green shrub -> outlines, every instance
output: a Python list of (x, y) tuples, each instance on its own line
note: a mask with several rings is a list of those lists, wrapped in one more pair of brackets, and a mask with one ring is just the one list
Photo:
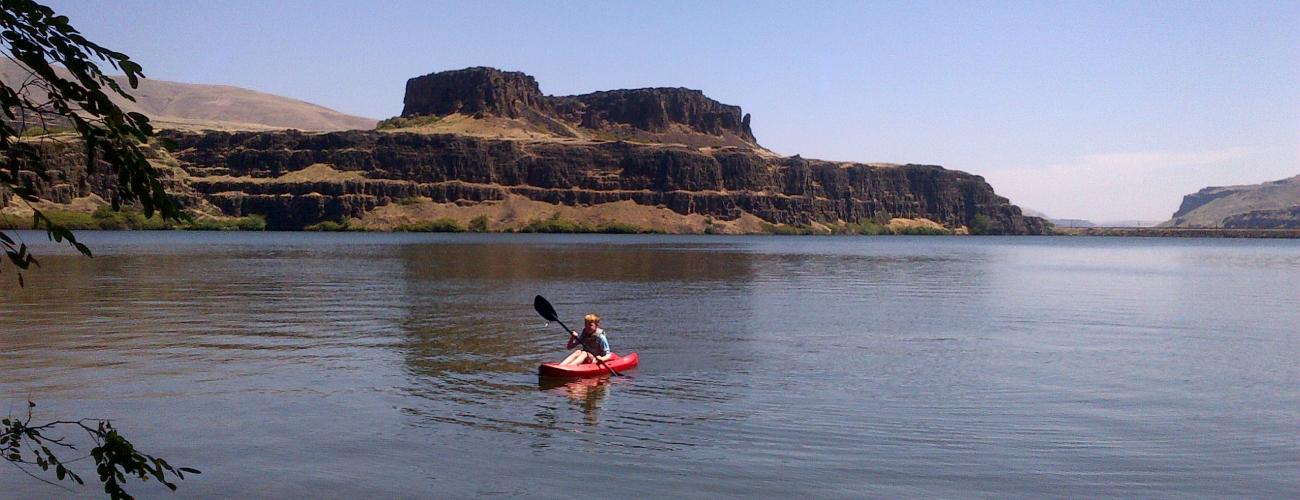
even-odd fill
[(31, 217), (19, 217), (14, 215), (4, 214), (0, 214), (0, 229), (31, 229)]
[(33, 127), (22, 131), (20, 136), (25, 137), (33, 137), (56, 134), (69, 133), (76, 133), (77, 129), (70, 127)]
[(175, 228), (175, 222), (165, 220), (157, 214), (147, 218), (140, 213), (132, 210), (113, 210), (108, 206), (100, 206), (91, 215), (100, 229), (111, 230), (164, 230)]
[(644, 228), (630, 223), (614, 222), (596, 225), (562, 219), (558, 212), (545, 219), (533, 219), (516, 231), (526, 233), (593, 233), (616, 234), (662, 234), (663, 231)]
[(398, 205), (403, 206), (407, 206), (419, 204), (421, 201), (421, 199), (417, 197), (406, 197), (400, 199), (395, 202)]
[(952, 231), (945, 228), (932, 227), (928, 226), (912, 226), (908, 227), (905, 227), (895, 230), (895, 234), (906, 235), (951, 235)]
[(352, 229), (350, 225), (347, 221), (341, 222), (331, 221), (327, 220), (304, 227), (304, 231), (321, 231), (328, 232), (347, 231)]
[(561, 219), (558, 212), (546, 219), (534, 219), (519, 229), (519, 232), (530, 233), (586, 233), (597, 232), (591, 227), (582, 223)]
[(973, 217), (968, 226), (968, 230), (970, 234), (980, 235), (985, 234), (990, 234), (992, 223), (991, 219), (986, 214), (978, 214)]
[(870, 219), (865, 219), (856, 223), (845, 223), (837, 225), (833, 229), (833, 233), (837, 234), (854, 235), (872, 235), (893, 234), (893, 231), (888, 227)]
[(612, 222), (603, 225), (597, 228), (599, 233), (614, 234), (645, 234), (654, 232), (629, 223)]
[(91, 216), (100, 229), (113, 230), (121, 230), (130, 228), (129, 222), (130, 217), (127, 213), (120, 211), (115, 211), (107, 206), (101, 206), (94, 211)]
[(765, 233), (776, 235), (810, 235), (817, 234), (816, 230), (809, 226), (798, 225), (798, 226), (782, 224), (780, 225), (775, 225), (768, 223), (762, 223), (761, 227)]
[(206, 231), (231, 231), (235, 230), (256, 231), (266, 230), (266, 221), (263, 215), (252, 214), (244, 217), (226, 218), (219, 218), (196, 219), (186, 224), (179, 226), (178, 229)]
[[(127, 210), (123, 211), (115, 211), (106, 205), (90, 213), (55, 209), (42, 210), (42, 213), (54, 223), (73, 230), (152, 230), (171, 229), (175, 225), (170, 221), (165, 221), (158, 215), (148, 218), (137, 212)], [(0, 229), (31, 229), (33, 220), (29, 217), (20, 217), (9, 215), (0, 216)]]
[[(95, 219), (93, 215), (89, 213), (60, 210), (42, 210), (42, 213), (52, 222), (56, 224), (72, 230), (100, 229), (99, 221)], [(30, 227), (30, 218), (27, 226)]]
[(407, 117), (396, 116), (379, 122), (376, 127), (377, 130), (399, 129), (433, 125), (440, 121), (443, 117), (431, 115)]
[(263, 231), (267, 228), (267, 223), (264, 216), (257, 214), (250, 214), (250, 215), (236, 219), (236, 225), (239, 230), (252, 231)]
[(400, 225), (393, 229), (394, 231), (405, 232), (466, 232), (465, 226), (455, 220), (447, 218), (440, 218), (432, 220)]
[(489, 231), (489, 218), (485, 215), (481, 215), (471, 220), (468, 227), (469, 231), (481, 233)]

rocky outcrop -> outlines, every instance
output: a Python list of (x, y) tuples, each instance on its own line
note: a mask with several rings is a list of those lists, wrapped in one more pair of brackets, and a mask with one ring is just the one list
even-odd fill
[[(584, 144), (499, 140), (444, 134), (385, 133), (359, 131), (311, 134), (290, 131), (267, 133), (171, 133), (166, 136), (176, 159), (191, 176), (189, 186), (229, 215), (264, 214), (272, 228), (290, 229), (320, 221), (359, 217), (375, 207), (418, 195), (439, 202), (472, 203), (503, 199), (512, 194), (552, 204), (589, 205), (628, 200), (642, 205), (662, 206), (681, 214), (701, 214), (729, 221), (747, 212), (770, 222), (799, 225), (817, 222), (856, 221), (883, 216), (928, 218), (951, 227), (965, 226), (981, 213), (992, 220), (995, 231), (1017, 234), (1039, 234), (1045, 230), (1042, 219), (1022, 216), (1019, 209), (995, 193), (982, 177), (929, 165), (878, 166), (770, 156), (739, 148), (708, 151), (687, 147), (610, 142)], [(268, 182), (314, 164), (327, 164), (338, 170), (362, 174), (361, 180), (306, 182)]]
[(457, 113), (472, 115), (488, 114), (512, 118), (524, 117), (531, 111), (545, 114), (550, 112), (550, 101), (542, 95), (535, 78), (520, 72), (508, 72), (486, 67), (477, 67), (460, 70), (440, 72), (409, 79), (407, 83), (402, 116), (407, 117), (427, 115), (446, 115)]
[[(87, 165), (84, 143), (69, 134), (58, 134), (35, 140), (40, 154), (47, 165), (44, 175), (28, 170), (19, 170), (16, 184), (32, 190), (41, 199), (58, 204), (69, 204), (75, 199), (93, 194), (110, 202), (117, 199), (117, 172), (112, 165), (100, 159), (92, 165)], [(202, 204), (202, 197), (193, 191), (185, 180), (177, 175), (177, 171), (162, 163), (155, 163), (164, 186), (181, 207), (194, 207)], [(0, 188), (0, 209), (17, 201), (13, 192)], [(160, 158), (166, 155), (151, 145), (141, 146), (146, 154), (154, 158)]]
[(749, 115), (743, 114), (740, 107), (720, 103), (705, 96), (701, 91), (682, 88), (648, 88), (644, 89), (605, 91), (565, 98), (557, 98), (565, 118), (570, 121), (577, 121), (582, 127), (595, 130), (608, 130), (613, 125), (624, 125), (648, 132), (670, 132), (675, 124), (688, 130), (714, 136), (732, 134), (752, 143), (757, 143), (750, 129)]
[(573, 96), (544, 96), (534, 78), (521, 72), (510, 72), (484, 66), (424, 75), (407, 81), (402, 117), (462, 115), (519, 119), (545, 130), (556, 131), (569, 127), (629, 139), (643, 139), (649, 142), (675, 142), (697, 146), (716, 145), (758, 145), (751, 130), (749, 117), (737, 106), (723, 104), (707, 97), (701, 91), (682, 88), (652, 88), (605, 91)]
[(1172, 216), (1173, 219), (1178, 219), (1186, 216), (1195, 210), (1213, 201), (1233, 194), (1239, 191), (1240, 187), (1208, 187), (1202, 189), (1197, 192), (1184, 196), (1179, 208)]
[(1300, 175), (1290, 178), (1258, 184), (1221, 187), (1207, 187), (1185, 197), (1178, 211), (1174, 213), (1171, 220), (1161, 225), (1165, 227), (1240, 228), (1287, 228), (1300, 226), (1300, 217), (1295, 216), (1300, 209)]
[(1257, 210), (1230, 216), (1224, 219), (1223, 227), (1231, 229), (1300, 229), (1300, 204), (1289, 208), (1269, 210)]

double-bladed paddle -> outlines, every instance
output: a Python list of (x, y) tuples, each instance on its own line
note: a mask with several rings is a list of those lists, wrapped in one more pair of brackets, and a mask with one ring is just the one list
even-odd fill
[[(558, 315), (553, 307), (544, 297), (537, 295), (534, 300), (534, 308), (545, 320), (557, 322), (568, 334), (573, 335), (572, 331), (564, 323), (558, 319)], [(594, 353), (585, 343), (580, 341), (579, 344), (585, 352), (591, 354), (598, 364), (607, 369), (613, 376), (623, 376), (609, 366)]]

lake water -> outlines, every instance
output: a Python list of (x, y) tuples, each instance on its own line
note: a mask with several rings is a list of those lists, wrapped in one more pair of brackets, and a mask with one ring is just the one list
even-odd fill
[[(140, 449), (205, 472), (182, 482), (174, 497), (371, 497), (558, 496), (659, 497), (1297, 497), (1300, 480), (1300, 241), (1035, 237), (773, 237), (84, 232), (97, 257), (79, 258), (47, 243), (36, 246), (43, 265), (19, 290), (10, 268), (0, 276), (0, 412), (21, 413), (28, 397), (37, 401), (36, 420), (78, 417), (110, 418)], [(548, 297), (570, 327), (596, 310), (616, 352), (638, 351), (643, 364), (620, 379), (567, 384), (539, 383), (536, 366), (563, 357), (565, 335), (530, 307), (536, 293)], [(0, 491), (53, 499), (70, 495), (3, 466)], [(154, 482), (128, 488), (149, 497), (161, 493)], [(93, 480), (93, 463), (74, 464)], [(72, 493), (94, 496), (91, 485)]]

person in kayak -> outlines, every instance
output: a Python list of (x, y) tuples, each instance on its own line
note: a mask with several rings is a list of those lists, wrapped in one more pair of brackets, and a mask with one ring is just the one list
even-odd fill
[(608, 361), (612, 353), (604, 330), (600, 328), (600, 317), (594, 313), (589, 313), (584, 318), (584, 328), (581, 334), (571, 331), (571, 336), (566, 347), (571, 349), (580, 345), (585, 346), (585, 350), (581, 348), (575, 350), (559, 365), (575, 365), (591, 363), (595, 363), (597, 358), (601, 361)]

